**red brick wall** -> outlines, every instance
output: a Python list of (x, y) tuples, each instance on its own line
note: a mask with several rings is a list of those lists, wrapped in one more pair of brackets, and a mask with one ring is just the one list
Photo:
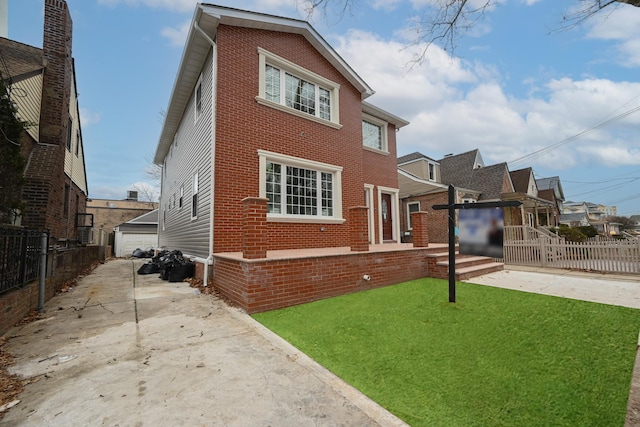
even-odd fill
[[(45, 0), (45, 12), (43, 46), (43, 51), (47, 64), (43, 77), (43, 92), (41, 108), (39, 144), (35, 145), (29, 156), (29, 165), (25, 172), (26, 184), (23, 191), (26, 207), (23, 217), (23, 225), (34, 228), (51, 230), (52, 244), (60, 239), (75, 238), (75, 219), (76, 205), (80, 212), (86, 204), (86, 197), (72, 184), (70, 188), (71, 198), (69, 213), (64, 211), (65, 195), (65, 186), (69, 181), (64, 172), (64, 159), (66, 147), (73, 66), (72, 59), (72, 22), (66, 2), (62, 0)], [(76, 195), (80, 197), (76, 204)]]
[[(346, 220), (349, 207), (362, 205), (364, 188), (361, 124), (362, 116), (360, 93), (311, 46), (303, 36), (252, 29), (223, 26), (218, 27), (218, 96), (216, 115), (215, 210), (214, 233), (214, 252), (240, 251), (242, 242), (242, 198), (259, 196), (259, 162), (257, 150), (262, 149), (278, 153), (331, 164), (343, 167), (342, 180), (342, 214)], [(336, 129), (256, 103), (259, 80), (258, 46), (340, 84), (340, 121), (343, 129)], [(268, 250), (279, 249), (349, 246), (349, 230), (348, 221), (342, 224), (268, 223)], [(395, 175), (395, 154), (391, 154), (393, 169)], [(236, 63), (234, 67), (222, 66), (229, 63)]]
[[(395, 284), (427, 276), (427, 257), (428, 249), (414, 249), (399, 251), (355, 253), (312, 258), (277, 260), (246, 261), (214, 256), (214, 285), (223, 295), (248, 313), (254, 313), (276, 309), (353, 292)], [(370, 275), (370, 280), (365, 280), (363, 275)]]
[(401, 217), (401, 231), (408, 230), (407, 215), (407, 204), (411, 202), (420, 202), (420, 210), (429, 213), (428, 218), (428, 234), (430, 243), (448, 243), (448, 210), (433, 210), (431, 206), (439, 204), (448, 204), (448, 194), (446, 190), (442, 192), (407, 198), (402, 200)]
[[(52, 298), (65, 282), (76, 277), (84, 270), (99, 260), (99, 246), (94, 246), (85, 247), (59, 251), (50, 250), (48, 255), (49, 259), (48, 276), (45, 283), (45, 302)], [(39, 283), (37, 279), (21, 288), (0, 295), (0, 336), (6, 332), (32, 311), (38, 309), (39, 299)]]

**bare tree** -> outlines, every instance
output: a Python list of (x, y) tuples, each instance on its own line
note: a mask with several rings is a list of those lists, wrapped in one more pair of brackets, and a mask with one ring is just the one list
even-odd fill
[[(414, 20), (415, 38), (409, 44), (424, 46), (415, 61), (421, 62), (424, 58), (429, 46), (434, 43), (439, 44), (441, 48), (453, 52), (457, 46), (457, 41), (462, 34), (470, 30), (476, 22), (482, 19), (485, 13), (498, 4), (497, 0), (434, 0), (433, 5), (425, 13)], [(640, 0), (573, 0), (578, 4), (562, 16), (562, 22), (558, 30), (568, 29), (579, 25), (594, 15), (606, 8), (612, 9), (625, 4), (640, 8)], [(335, 6), (343, 13), (354, 7), (358, 0), (302, 0), (306, 12), (309, 18), (315, 13), (319, 12), (326, 16), (330, 8)]]

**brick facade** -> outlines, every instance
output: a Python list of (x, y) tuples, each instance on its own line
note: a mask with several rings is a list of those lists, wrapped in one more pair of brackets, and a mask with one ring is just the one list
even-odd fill
[[(240, 252), (243, 213), (241, 200), (246, 197), (257, 197), (260, 191), (258, 149), (343, 167), (342, 178), (342, 212), (346, 221), (342, 224), (326, 224), (298, 222), (267, 222), (267, 250), (349, 246), (348, 211), (350, 207), (364, 205), (364, 183), (397, 188), (397, 176), (395, 172), (395, 126), (388, 125), (389, 155), (383, 155), (362, 149), (362, 105), (360, 92), (340, 73), (301, 35), (221, 25), (217, 31), (218, 75), (216, 121), (214, 252)], [(258, 95), (259, 73), (258, 46), (282, 57), (340, 85), (339, 105), (341, 129), (337, 129), (260, 104), (254, 99)]]
[[(359, 252), (303, 258), (248, 260), (243, 260), (222, 255), (214, 256), (214, 270), (213, 284), (223, 295), (248, 313), (254, 313), (276, 309), (363, 290), (386, 286), (424, 277), (428, 275), (426, 255), (432, 250), (426, 248), (404, 249), (379, 252)], [(369, 280), (364, 279), (365, 274), (369, 276)]]
[[(100, 248), (96, 246), (58, 250), (50, 249), (48, 255), (48, 276), (45, 283), (45, 301), (49, 300), (59, 291), (65, 282), (76, 277), (83, 271), (100, 260)], [(7, 331), (39, 306), (39, 283), (37, 279), (18, 289), (0, 295), (0, 336)]]
[(43, 51), (46, 66), (43, 77), (43, 89), (39, 125), (40, 133), (38, 142), (34, 144), (28, 155), (28, 165), (25, 171), (26, 184), (23, 188), (23, 196), (26, 206), (21, 225), (30, 228), (51, 230), (51, 243), (55, 244), (65, 240), (75, 240), (77, 234), (76, 221), (76, 213), (86, 211), (86, 195), (65, 173), (64, 169), (71, 96), (71, 87), (73, 75), (72, 40), (72, 21), (66, 2), (62, 0), (45, 0), (45, 9)]

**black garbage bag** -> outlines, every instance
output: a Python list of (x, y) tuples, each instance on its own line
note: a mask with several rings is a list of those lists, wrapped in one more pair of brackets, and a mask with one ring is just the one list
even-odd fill
[(149, 263), (143, 264), (137, 271), (137, 273), (141, 275), (152, 274), (158, 273), (160, 271), (159, 267), (156, 263), (150, 262)]
[(160, 276), (163, 280), (169, 280), (169, 275), (172, 269), (187, 262), (183, 257), (181, 251), (177, 250), (174, 250), (169, 252), (164, 252), (159, 254), (158, 261)]
[(133, 251), (132, 256), (136, 258), (151, 258), (154, 256), (154, 252), (156, 252), (152, 249), (146, 250), (146, 251), (139, 248), (137, 248)]
[(168, 282), (181, 282), (185, 279), (189, 277), (193, 277), (195, 270), (195, 265), (192, 261), (188, 261), (183, 264), (179, 264), (172, 267), (168, 273)]

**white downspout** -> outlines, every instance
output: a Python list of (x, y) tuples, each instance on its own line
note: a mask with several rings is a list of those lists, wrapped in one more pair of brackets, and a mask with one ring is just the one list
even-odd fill
[(211, 148), (211, 183), (210, 188), (211, 196), (209, 230), (209, 254), (204, 263), (204, 271), (203, 278), (204, 286), (208, 286), (209, 268), (213, 261), (214, 210), (215, 176), (215, 146), (216, 124), (215, 117), (216, 97), (217, 87), (216, 83), (217, 79), (217, 54), (215, 42), (199, 27), (198, 22), (194, 20), (193, 26), (212, 47), (212, 85), (211, 120), (211, 135), (212, 139)]

